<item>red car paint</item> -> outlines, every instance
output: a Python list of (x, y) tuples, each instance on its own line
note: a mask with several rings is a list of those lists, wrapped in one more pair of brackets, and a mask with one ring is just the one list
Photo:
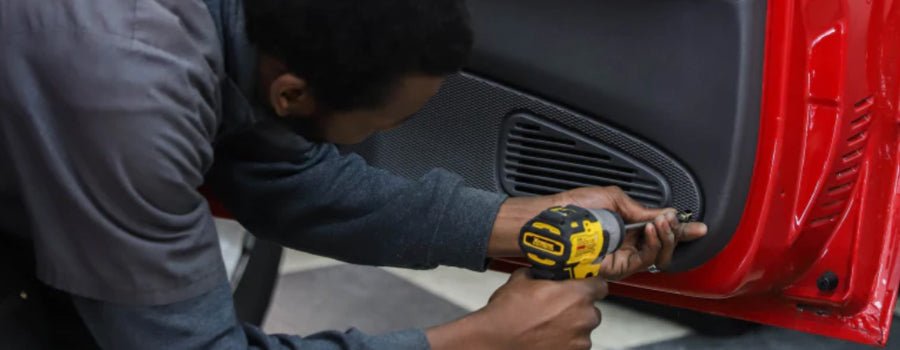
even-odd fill
[[(900, 0), (773, 0), (768, 3), (761, 123), (754, 172), (743, 217), (729, 245), (711, 261), (689, 272), (657, 275), (642, 274), (613, 285), (610, 290), (615, 294), (869, 344), (886, 344), (900, 276), (900, 142), (900, 113)], [(817, 288), (817, 279), (828, 270), (839, 276), (836, 289), (826, 293)], [(496, 261), (494, 268), (508, 271), (521, 264), (514, 261)]]

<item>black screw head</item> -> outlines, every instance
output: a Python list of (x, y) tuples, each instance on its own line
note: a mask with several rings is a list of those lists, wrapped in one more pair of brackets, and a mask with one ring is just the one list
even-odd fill
[(839, 283), (839, 279), (837, 275), (831, 271), (827, 271), (818, 277), (817, 281), (817, 285), (818, 289), (822, 292), (832, 292), (837, 289)]

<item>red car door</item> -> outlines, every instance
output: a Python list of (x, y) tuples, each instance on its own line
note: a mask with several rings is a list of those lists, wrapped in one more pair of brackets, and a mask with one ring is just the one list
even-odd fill
[[(469, 0), (477, 46), (465, 74), (450, 79), (436, 98), (411, 122), (353, 149), (377, 165), (410, 177), (437, 166), (461, 173), (471, 186), (518, 195), (548, 194), (582, 186), (616, 185), (647, 205), (692, 210), (711, 226), (709, 237), (680, 247), (670, 273), (638, 275), (613, 285), (613, 294), (871, 344), (886, 344), (900, 276), (900, 142), (900, 0), (794, 0), (774, 1), (740, 0), (599, 2), (584, 0), (570, 2)], [(494, 262), (495, 269), (509, 270), (521, 264), (514, 260)]]

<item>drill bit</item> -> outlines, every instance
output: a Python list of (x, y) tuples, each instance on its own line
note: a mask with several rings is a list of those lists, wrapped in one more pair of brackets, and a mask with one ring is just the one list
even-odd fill
[(633, 223), (625, 225), (625, 231), (628, 231), (641, 230), (649, 223), (651, 223), (651, 221), (643, 221), (641, 222)]

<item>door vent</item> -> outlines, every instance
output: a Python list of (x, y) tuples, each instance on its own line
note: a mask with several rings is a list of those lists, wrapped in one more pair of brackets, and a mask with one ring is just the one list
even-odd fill
[(501, 135), (499, 172), (502, 188), (512, 196), (545, 195), (581, 187), (598, 186), (617, 186), (639, 202), (652, 207), (663, 207), (671, 204), (671, 191), (664, 177), (648, 166), (610, 147), (530, 114), (520, 113), (512, 115), (505, 123)]
[(819, 230), (830, 231), (836, 226), (848, 206), (850, 198), (858, 180), (866, 149), (872, 119), (870, 110), (875, 100), (870, 96), (855, 103), (852, 113), (840, 126), (843, 139), (833, 160), (831, 172), (826, 180), (824, 189), (819, 195), (811, 213), (811, 219), (807, 226), (807, 230)]

